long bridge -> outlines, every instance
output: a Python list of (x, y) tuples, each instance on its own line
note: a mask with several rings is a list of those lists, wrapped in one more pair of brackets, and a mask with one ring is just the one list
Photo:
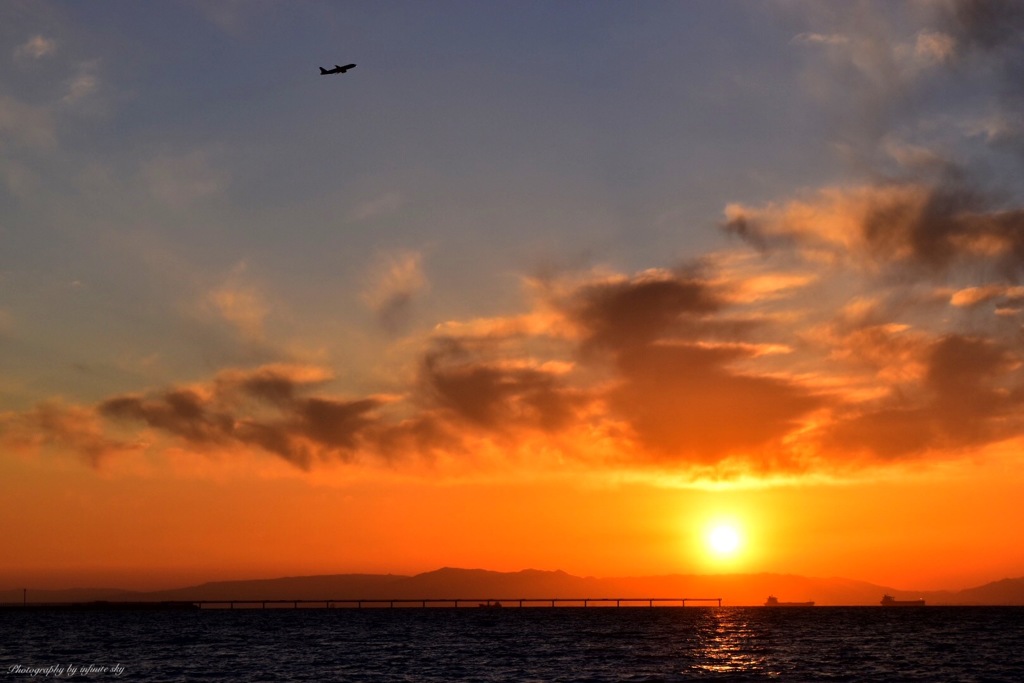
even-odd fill
[(506, 598), (388, 599), (276, 600), (201, 600), (192, 602), (201, 608), (234, 607), (238, 605), (252, 608), (258, 605), (265, 609), (268, 605), (280, 607), (290, 605), (294, 608), (305, 607), (338, 608), (379, 608), (418, 607), (422, 608), (439, 607), (459, 608), (468, 607), (553, 607), (566, 606), (587, 607), (593, 605), (614, 606), (686, 606), (687, 602), (714, 603), (720, 607), (723, 598), (710, 598)]
[(324, 608), (328, 609), (399, 608), (461, 608), (472, 607), (495, 608), (512, 607), (516, 608), (613, 606), (618, 607), (686, 607), (688, 603), (699, 603), (721, 607), (722, 601), (721, 597), (650, 598), (623, 597), (615, 598), (437, 598), (419, 599), (398, 598), (390, 599), (250, 599), (143, 601), (101, 601), (50, 603), (0, 603), (1, 610), (31, 609), (130, 609), (154, 610), (193, 609), (213, 609)]

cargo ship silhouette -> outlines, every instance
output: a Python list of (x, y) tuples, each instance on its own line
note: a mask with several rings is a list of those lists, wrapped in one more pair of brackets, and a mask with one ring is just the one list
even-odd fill
[(911, 600), (897, 600), (890, 595), (886, 594), (883, 597), (880, 603), (883, 606), (914, 607), (912, 606), (925, 606), (925, 602), (924, 598)]
[(764, 605), (766, 607), (811, 607), (815, 605), (814, 601), (800, 602), (780, 602), (774, 595), (769, 595)]

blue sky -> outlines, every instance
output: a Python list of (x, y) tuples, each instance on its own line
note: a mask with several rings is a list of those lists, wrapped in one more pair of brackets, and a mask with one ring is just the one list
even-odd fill
[[(360, 298), (374, 265), (416, 254), (429, 290), (418, 296), (408, 323), (427, 327), (447, 318), (487, 315), (521, 305), (517, 277), (544, 268), (610, 267), (628, 272), (698, 257), (724, 241), (716, 229), (727, 201), (765, 201), (789, 189), (843, 173), (816, 132), (829, 123), (807, 103), (800, 79), (805, 50), (792, 43), (796, 18), (778, 16), (773, 4), (732, 3), (107, 3), (5, 3), (3, 93), (12, 121), (3, 132), (9, 181), (3, 204), (3, 308), (17, 330), (8, 342), (8, 364), (37, 369), (18, 386), (0, 390), (4, 406), (19, 409), (52, 392), (87, 400), (124, 383), (137, 390), (179, 373), (199, 375), (207, 364), (271, 360), (269, 348), (235, 348), (213, 321), (181, 320), (189, 299), (226, 283), (260, 292), (285, 327), (311, 334), (336, 362), (381, 342)], [(316, 67), (350, 60), (360, 65), (344, 77), (320, 78)], [(18, 50), (38, 35), (50, 47), (37, 56)], [(158, 353), (163, 371), (137, 367)]]

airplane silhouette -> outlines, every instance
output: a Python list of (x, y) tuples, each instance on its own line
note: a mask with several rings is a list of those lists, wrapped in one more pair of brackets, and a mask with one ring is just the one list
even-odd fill
[(339, 73), (344, 74), (350, 69), (356, 66), (356, 64), (349, 64), (344, 66), (336, 65), (334, 64), (335, 68), (328, 70), (320, 66), (320, 75), (324, 75), (337, 74)]

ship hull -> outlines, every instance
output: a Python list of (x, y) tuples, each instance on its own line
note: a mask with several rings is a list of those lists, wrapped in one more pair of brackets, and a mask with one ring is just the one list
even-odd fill
[(897, 600), (888, 595), (885, 595), (880, 604), (884, 607), (922, 607), (926, 604), (924, 599), (908, 600)]
[(800, 602), (779, 602), (774, 596), (770, 596), (764, 604), (765, 607), (812, 607), (816, 604), (812, 601)]

